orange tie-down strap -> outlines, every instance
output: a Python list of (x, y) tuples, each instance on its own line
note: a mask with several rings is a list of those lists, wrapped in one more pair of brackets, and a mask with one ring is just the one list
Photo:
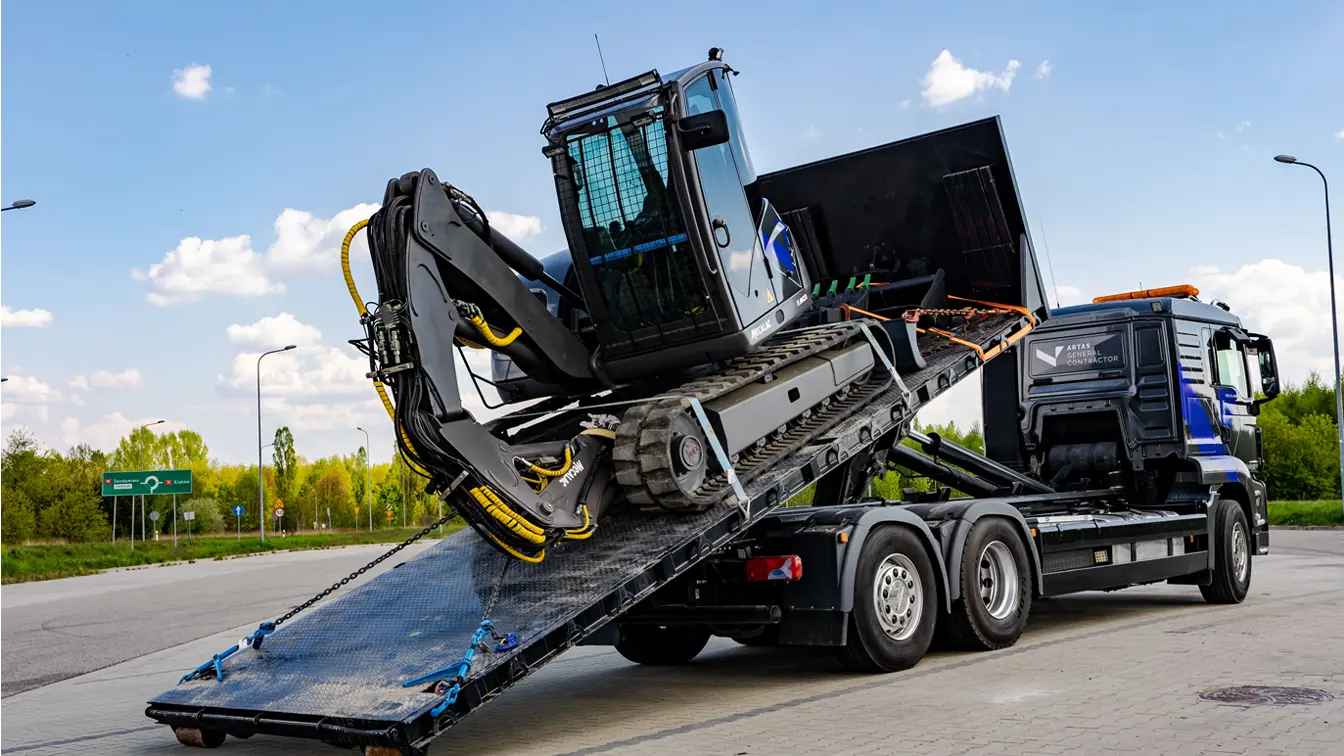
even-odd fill
[(986, 362), (1017, 342), (1033, 329), (1037, 322), (1036, 317), (1026, 308), (1013, 305), (1008, 305), (948, 295), (950, 299), (978, 304), (993, 308), (1017, 312), (1025, 316), (1028, 320), (1028, 326), (1010, 335), (997, 345), (986, 350), (973, 342), (961, 338), (949, 332), (937, 328), (921, 329), (915, 329), (921, 333), (931, 333), (944, 338), (951, 342), (971, 349), (979, 356), (982, 362)]
[[(948, 295), (950, 299), (956, 299), (1008, 311), (1017, 312), (1026, 316), (1029, 322), (1028, 326), (1008, 336), (1004, 341), (988, 350), (982, 349), (979, 345), (943, 330), (934, 328), (916, 328), (917, 333), (931, 333), (944, 338), (953, 343), (964, 346), (974, 351), (984, 363), (1025, 336), (1037, 323), (1035, 316), (1025, 308), (1009, 305), (1003, 305)], [(890, 318), (842, 303), (838, 308), (845, 312), (848, 321), (852, 312), (881, 321), (889, 321)]]

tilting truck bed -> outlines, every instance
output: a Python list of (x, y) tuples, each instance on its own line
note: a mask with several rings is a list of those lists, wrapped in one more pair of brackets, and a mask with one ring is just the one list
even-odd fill
[[(151, 700), (146, 716), (175, 727), (212, 729), (236, 735), (269, 734), (321, 740), (340, 745), (366, 745), (415, 750), (481, 705), (580, 641), (743, 532), (750, 525), (892, 429), (907, 430), (919, 407), (976, 369), (982, 360), (975, 350), (930, 333), (918, 338), (927, 366), (886, 390), (853, 416), (746, 486), (748, 504), (740, 509), (730, 498), (698, 515), (649, 515), (627, 506), (607, 517), (590, 540), (557, 546), (541, 564), (512, 563), (468, 529), (338, 599), (322, 604), (282, 626), (257, 651), (245, 650), (224, 661), (224, 678), (184, 682)], [(443, 698), (402, 683), (461, 659), (497, 585), (499, 595), (488, 617), (501, 633), (514, 633), (520, 643), (508, 652), (480, 654), (456, 702), (436, 717), (429, 713)], [(988, 351), (1030, 328), (1028, 318), (994, 313), (958, 336)]]

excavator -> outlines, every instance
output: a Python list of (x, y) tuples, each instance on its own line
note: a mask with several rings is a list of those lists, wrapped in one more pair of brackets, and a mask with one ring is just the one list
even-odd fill
[[(714, 47), (704, 62), (665, 76), (655, 70), (547, 105), (543, 155), (550, 160), (568, 251), (544, 265), (501, 232), (472, 196), (426, 169), (389, 180), (380, 209), (350, 230), (342, 247), (342, 267), (366, 337), (353, 342), (369, 357), (371, 378), (395, 426), (398, 448), (428, 486), (489, 543), (515, 559), (536, 564), (558, 542), (589, 538), (613, 506), (628, 506), (672, 516), (698, 512), (735, 495), (785, 457), (854, 413), (921, 363), (918, 334), (941, 333), (955, 343), (957, 330), (995, 313), (1022, 312), (1040, 304), (1038, 276), (1022, 271), (1024, 232), (1009, 223), (984, 156), (920, 144), (917, 167), (869, 159), (869, 173), (832, 190), (786, 172), (757, 176), (730, 83), (737, 73)], [(458, 373), (468, 351), (485, 349), (506, 369), (471, 381), (491, 383), (506, 400), (532, 404), (484, 424), (462, 406)], [(367, 240), (378, 290), (376, 302), (365, 305), (350, 274), (349, 245), (361, 231)], [(909, 186), (905, 205), (890, 187), (904, 172), (930, 177), (942, 187)], [(866, 203), (854, 192), (882, 192), (883, 204)], [(953, 152), (970, 161), (965, 171), (947, 163)], [(929, 196), (947, 198), (935, 208), (923, 206)]]

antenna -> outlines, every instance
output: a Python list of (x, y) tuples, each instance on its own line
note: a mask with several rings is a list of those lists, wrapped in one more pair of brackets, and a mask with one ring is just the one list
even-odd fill
[(605, 81), (607, 86), (610, 86), (610, 82), (602, 52), (600, 45), (600, 41), (597, 34), (595, 32), (594, 37), (603, 71)]
[(1061, 307), (1057, 282), (1048, 245), (1048, 237), (1046, 233), (1043, 216), (1038, 216), (1041, 226), (1042, 237), (1044, 244), (1052, 285), (1054, 291), (1057, 309)]

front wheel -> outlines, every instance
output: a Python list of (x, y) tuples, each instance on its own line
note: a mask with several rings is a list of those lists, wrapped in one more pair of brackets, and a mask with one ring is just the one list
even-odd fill
[(889, 527), (871, 532), (862, 547), (855, 576), (853, 609), (850, 615), (846, 643), (839, 651), (839, 658), (844, 665), (857, 671), (872, 672), (892, 672), (907, 669), (917, 664), (930, 647), (936, 626), (938, 591), (935, 574), (929, 555), (918, 535), (904, 527)]
[(1243, 601), (1248, 592), (1252, 573), (1252, 553), (1250, 532), (1245, 512), (1238, 502), (1231, 500), (1217, 499), (1210, 510), (1214, 520), (1214, 568), (1210, 585), (1198, 587), (1206, 601), (1213, 604), (1235, 604)]
[(675, 627), (665, 627), (653, 625), (627, 625), (620, 628), (620, 638), (614, 647), (626, 660), (645, 665), (674, 665), (689, 662), (702, 651), (710, 638), (709, 628), (693, 626)]

